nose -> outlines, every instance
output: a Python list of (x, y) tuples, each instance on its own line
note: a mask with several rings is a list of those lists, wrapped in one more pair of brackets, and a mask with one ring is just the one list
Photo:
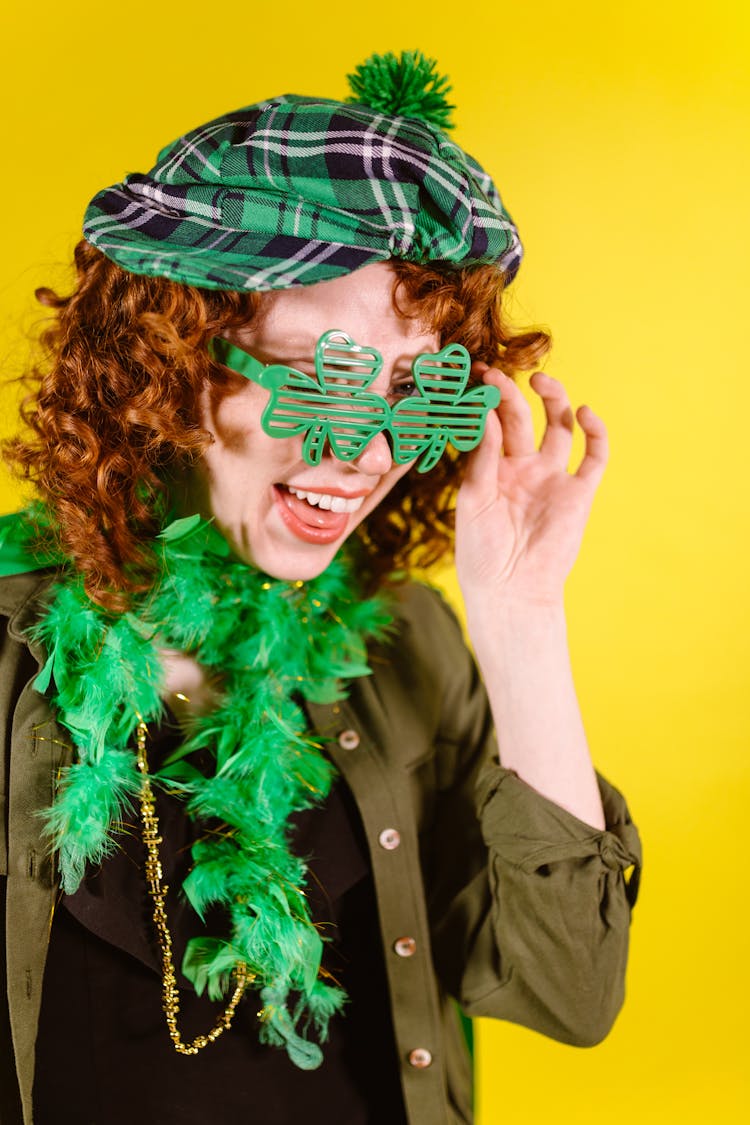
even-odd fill
[(368, 475), (377, 476), (383, 475), (393, 467), (393, 458), (391, 448), (386, 435), (382, 432), (375, 435), (367, 444), (358, 457), (354, 458), (351, 463), (361, 472)]

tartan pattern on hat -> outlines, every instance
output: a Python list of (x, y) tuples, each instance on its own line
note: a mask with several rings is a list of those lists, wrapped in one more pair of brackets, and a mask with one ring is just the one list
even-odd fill
[(366, 264), (394, 257), (418, 262), (445, 261), (459, 265), (497, 263), (511, 280), (519, 266), (523, 251), (515, 227), (487, 173), (438, 128), (413, 118), (387, 116), (363, 106), (287, 95), (221, 117), (181, 137), (162, 152), (149, 175), (134, 174), (95, 195), (86, 212), (83, 227), (85, 238), (126, 270), (208, 288), (259, 291), (313, 283), (347, 274)]

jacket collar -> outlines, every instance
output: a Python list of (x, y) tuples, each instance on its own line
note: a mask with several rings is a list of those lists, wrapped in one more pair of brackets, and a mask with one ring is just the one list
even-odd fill
[(29, 639), (28, 630), (38, 621), (45, 594), (57, 576), (54, 570), (14, 575), (0, 579), (0, 613), (8, 618), (8, 633), (11, 638), (26, 645), (41, 664), (45, 658), (40, 644)]

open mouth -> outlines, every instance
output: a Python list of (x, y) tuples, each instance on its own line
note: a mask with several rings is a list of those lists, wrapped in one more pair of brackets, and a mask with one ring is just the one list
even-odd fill
[(274, 496), (282, 519), (287, 528), (298, 538), (306, 542), (321, 544), (329, 544), (345, 534), (351, 515), (360, 509), (364, 501), (364, 496), (346, 497), (329, 493), (319, 493), (291, 487), (279, 483), (274, 486)]

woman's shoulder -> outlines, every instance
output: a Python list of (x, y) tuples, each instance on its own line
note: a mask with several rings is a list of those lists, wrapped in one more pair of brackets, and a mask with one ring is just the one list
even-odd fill
[(410, 580), (391, 589), (393, 624), (382, 650), (392, 667), (397, 668), (409, 683), (421, 676), (432, 685), (431, 691), (436, 691), (463, 673), (473, 679), (473, 661), (458, 617), (440, 590), (422, 581)]
[(412, 631), (426, 637), (443, 638), (447, 641), (463, 643), (462, 629), (456, 614), (439, 588), (424, 581), (412, 579), (394, 586), (389, 591), (392, 601), (397, 628)]
[(8, 632), (13, 639), (24, 640), (26, 631), (38, 618), (43, 597), (56, 576), (54, 570), (46, 570), (0, 576), (0, 616), (8, 619)]

